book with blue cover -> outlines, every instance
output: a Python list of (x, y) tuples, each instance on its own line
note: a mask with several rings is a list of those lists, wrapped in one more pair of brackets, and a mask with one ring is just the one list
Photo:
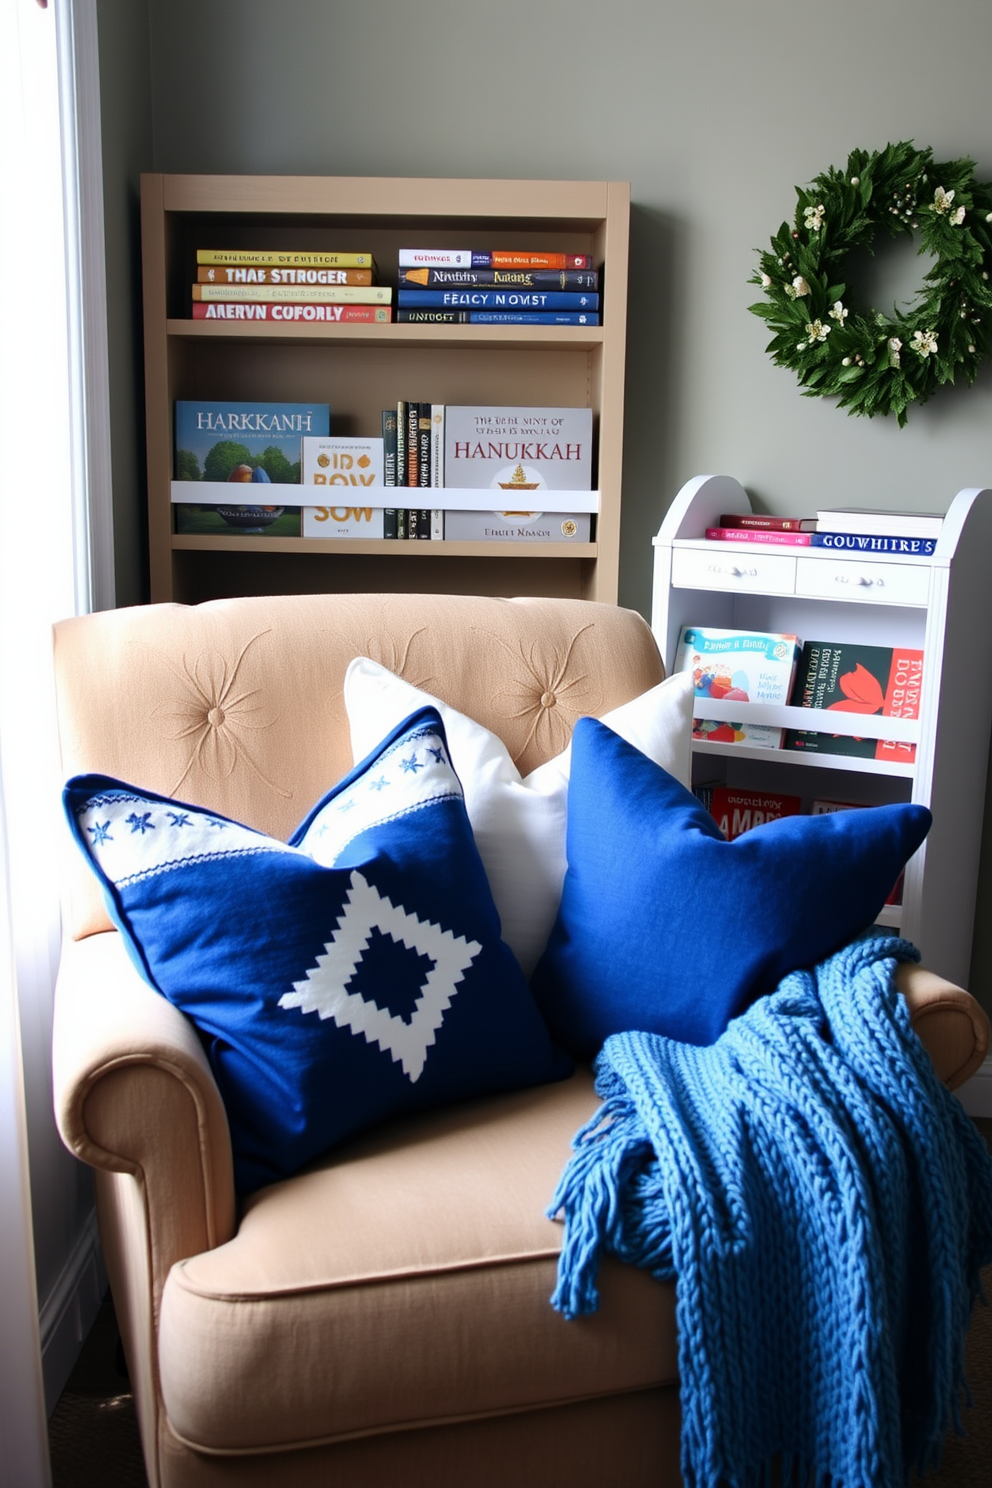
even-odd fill
[[(301, 536), (301, 491), (289, 493), (293, 499), (287, 504), (285, 486), (300, 486), (302, 475), (302, 437), (330, 433), (330, 409), (328, 404), (176, 400), (175, 409), (174, 478), (177, 483), (189, 483), (189, 497), (175, 506), (176, 533)], [(196, 502), (196, 483), (209, 483), (209, 501)], [(217, 482), (230, 486), (231, 500), (217, 503)], [(271, 485), (281, 486), (282, 505), (272, 502)]]
[(397, 305), (403, 308), (449, 308), (473, 310), (528, 310), (599, 311), (600, 295), (593, 292), (483, 288), (421, 289), (401, 289), (397, 293)]

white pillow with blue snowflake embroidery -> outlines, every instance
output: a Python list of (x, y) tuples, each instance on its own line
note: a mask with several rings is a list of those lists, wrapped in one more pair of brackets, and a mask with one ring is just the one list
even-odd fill
[(237, 1187), (243, 1194), (290, 1174), (338, 1142), (387, 1116), (568, 1076), (572, 1064), (552, 1045), (518, 965), (500, 936), (499, 922), (437, 710), (423, 707), (404, 721), (314, 807), (287, 845), (220, 815), (99, 775), (76, 776), (64, 789), (65, 809), (75, 838), (101, 881), (111, 914), (146, 980), (192, 1019), (204, 1042), (230, 1118)]

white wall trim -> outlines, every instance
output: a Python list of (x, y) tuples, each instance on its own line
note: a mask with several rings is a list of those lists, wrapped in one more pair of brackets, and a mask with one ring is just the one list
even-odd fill
[(965, 1110), (969, 1115), (992, 1118), (992, 1055), (989, 1055), (973, 1076), (956, 1092)]
[(107, 1277), (99, 1245), (96, 1215), (91, 1213), (77, 1238), (57, 1280), (40, 1309), (39, 1324), (46, 1409), (49, 1417), (57, 1403), (77, 1359), (82, 1344), (93, 1325), (107, 1287)]
[(115, 595), (109, 363), (99, 63), (96, 0), (62, 0), (56, 10), (62, 112), (61, 119), (65, 184), (66, 250), (74, 479), (74, 524), (76, 548), (76, 610), (81, 613), (114, 607)]

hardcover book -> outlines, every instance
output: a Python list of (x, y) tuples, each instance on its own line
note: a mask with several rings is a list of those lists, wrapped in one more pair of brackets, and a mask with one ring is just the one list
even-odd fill
[(745, 791), (722, 785), (714, 785), (708, 793), (707, 809), (727, 839), (732, 841), (746, 831), (782, 817), (798, 815), (802, 813), (802, 799), (798, 796), (757, 790)]
[(447, 509), (443, 514), (443, 535), (446, 540), (466, 540), (511, 542), (520, 544), (541, 542), (572, 543), (590, 541), (591, 516), (587, 513), (508, 511), (484, 512)]
[(390, 305), (306, 305), (277, 303), (269, 306), (256, 301), (221, 301), (217, 304), (203, 305), (198, 300), (193, 307), (193, 320), (311, 320), (323, 324), (331, 324), (337, 321), (361, 321), (381, 327), (389, 323), (393, 315)]
[(780, 748), (784, 731), (780, 727), (741, 721), (708, 720), (705, 715), (705, 699), (730, 702), (786, 704), (789, 699), (799, 651), (798, 637), (793, 634), (683, 626), (675, 659), (675, 671), (692, 671), (695, 697), (699, 700), (699, 714), (693, 720), (693, 738), (702, 741), (768, 748)]
[(724, 514), (719, 517), (718, 528), (737, 528), (763, 530), (794, 531), (802, 532), (816, 530), (818, 521), (814, 518), (782, 517), (756, 513), (746, 514)]
[(592, 412), (589, 408), (470, 406), (445, 406), (444, 473), (447, 487), (490, 488), (498, 493), (501, 508), (509, 498), (515, 508), (540, 505), (537, 494), (543, 489), (592, 490)]
[(192, 284), (192, 302), (260, 302), (389, 304), (392, 298), (392, 288), (387, 286), (255, 284)]
[[(334, 487), (336, 496), (355, 495), (355, 488), (361, 488), (361, 500), (367, 500), (367, 489), (374, 487), (377, 493), (384, 484), (384, 462), (383, 441), (382, 437), (362, 439), (312, 436), (302, 439), (302, 482), (305, 487)], [(311, 493), (303, 492), (303, 501)]]
[[(923, 650), (907, 647), (889, 647), (812, 640), (804, 642), (791, 698), (792, 705), (874, 716), (919, 718), (922, 690)], [(843, 734), (787, 729), (784, 743), (787, 750), (843, 755), (908, 764), (915, 762), (916, 744), (864, 738)], [(854, 721), (849, 718), (843, 720), (844, 727), (853, 727)]]
[(476, 251), (469, 249), (428, 248), (401, 248), (398, 253), (398, 264), (401, 269), (421, 267), (500, 268), (527, 268), (588, 270), (594, 268), (592, 257), (586, 254), (569, 254), (554, 251), (508, 250)]
[[(307, 505), (303, 506), (302, 533), (303, 538), (344, 539), (382, 539), (384, 535), (384, 508), (341, 505)], [(348, 497), (342, 492), (342, 504)]]
[(300, 485), (302, 437), (329, 434), (330, 410), (326, 403), (203, 402), (182, 400), (175, 403), (175, 448), (174, 477), (177, 481), (216, 481), (259, 484)]
[(372, 252), (348, 252), (301, 250), (199, 249), (196, 253), (197, 265), (246, 265), (281, 266), (349, 267), (368, 268), (374, 272), (376, 267)]
[(402, 308), (447, 308), (475, 310), (508, 311), (538, 310), (551, 311), (599, 311), (599, 296), (596, 292), (486, 288), (448, 289), (400, 289), (397, 293), (397, 305)]
[(940, 536), (944, 520), (944, 515), (933, 513), (899, 512), (895, 511), (860, 508), (834, 508), (817, 511), (818, 530), (883, 535), (900, 535), (936, 538)]
[[(175, 503), (172, 508), (175, 514), (175, 532), (180, 535), (298, 537), (302, 535), (301, 506), (255, 505), (241, 505), (221, 506)], [(246, 488), (259, 490), (258, 486)]]
[(197, 283), (204, 284), (235, 285), (351, 285), (368, 286), (372, 284), (372, 273), (370, 269), (315, 267), (259, 266), (199, 266), (197, 273)]
[(421, 267), (399, 270), (399, 288), (431, 289), (459, 287), (480, 287), (599, 291), (599, 275), (597, 270), (560, 269), (440, 268)]
[(565, 325), (598, 326), (601, 318), (597, 312), (573, 311), (476, 311), (402, 308), (396, 311), (396, 323), (452, 323), (534, 325)]
[(192, 303), (192, 319), (197, 320), (240, 320), (330, 323), (390, 323), (393, 311), (390, 306), (285, 302), (222, 302)]

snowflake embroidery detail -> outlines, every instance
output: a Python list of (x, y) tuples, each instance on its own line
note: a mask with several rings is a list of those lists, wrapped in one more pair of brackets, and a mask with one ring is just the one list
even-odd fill
[(174, 828), (180, 828), (190, 826), (191, 822), (188, 813), (182, 812), (176, 812), (168, 811), (168, 815)]
[(423, 763), (417, 760), (416, 754), (400, 761), (402, 769), (404, 773), (414, 773), (424, 767)]
[(438, 747), (439, 748), (428, 747), (427, 751), (434, 759), (438, 763), (444, 763), (444, 753), (442, 748)]
[(114, 840), (109, 831), (111, 824), (109, 820), (103, 823), (96, 823), (86, 829), (93, 834), (94, 845), (99, 845)]
[(136, 812), (132, 812), (125, 820), (127, 824), (131, 826), (132, 834), (137, 833), (144, 835), (145, 831), (155, 830), (154, 824), (150, 822), (151, 811), (143, 813), (139, 816)]
[(389, 782), (385, 776), (381, 776), (377, 779), (369, 781), (370, 788), (378, 792), (385, 788), (389, 785)]

